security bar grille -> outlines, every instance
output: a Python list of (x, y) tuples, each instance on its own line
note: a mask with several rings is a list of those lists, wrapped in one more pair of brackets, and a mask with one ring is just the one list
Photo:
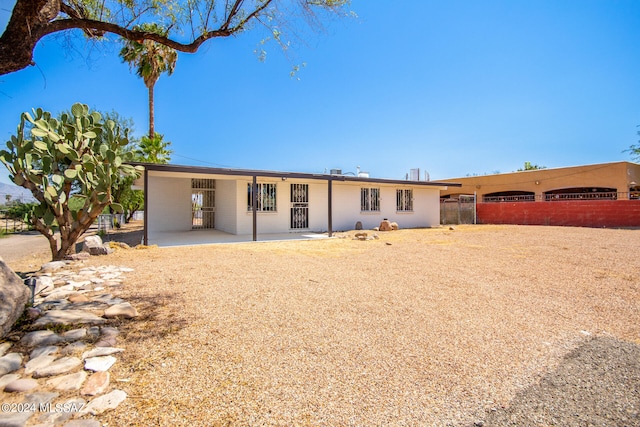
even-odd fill
[(211, 179), (192, 179), (192, 229), (213, 229), (215, 225), (215, 180)]
[(291, 229), (305, 229), (309, 227), (309, 197), (308, 184), (291, 184), (291, 203), (290, 226)]

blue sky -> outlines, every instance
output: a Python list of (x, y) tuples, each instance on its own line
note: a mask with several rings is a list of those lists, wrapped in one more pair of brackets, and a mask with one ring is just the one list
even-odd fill
[[(375, 177), (402, 179), (411, 167), (428, 171), (432, 180), (495, 172), (512, 172), (528, 161), (551, 168), (631, 159), (623, 150), (636, 143), (640, 114), (640, 2), (636, 0), (597, 0), (411, 1), (353, 0), (351, 8), (359, 17), (330, 20), (321, 34), (308, 34), (289, 59), (274, 45), (268, 46), (267, 61), (259, 62), (253, 52), (262, 35), (251, 31), (234, 38), (209, 41), (197, 54), (180, 54), (174, 75), (161, 77), (156, 86), (156, 130), (173, 143), (172, 163), (320, 173), (332, 168), (355, 172), (357, 165)], [(135, 135), (142, 136), (147, 130), (147, 87), (118, 57), (118, 46), (93, 48), (80, 41), (76, 52), (70, 54), (63, 39), (49, 36), (37, 47), (34, 67), (0, 77), (0, 138), (4, 143), (15, 131), (21, 113), (37, 106), (57, 113), (80, 101), (102, 111), (115, 111), (135, 121)], [(4, 28), (10, 12), (5, 1), (0, 8), (0, 27)], [(306, 62), (297, 79), (288, 76), (292, 64)], [(9, 182), (3, 168), (0, 181)]]

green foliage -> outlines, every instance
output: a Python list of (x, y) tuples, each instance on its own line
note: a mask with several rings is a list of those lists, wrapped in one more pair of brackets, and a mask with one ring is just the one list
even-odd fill
[(28, 223), (34, 210), (37, 205), (36, 203), (14, 203), (6, 210), (6, 214), (9, 218), (23, 221)]
[(524, 171), (535, 170), (546, 169), (546, 166), (532, 165), (531, 162), (527, 162), (524, 162), (524, 168), (516, 170), (519, 171)]
[[(622, 151), (629, 153), (634, 161), (639, 162), (640, 162), (640, 143), (636, 144), (631, 145), (629, 149)], [(637, 133), (640, 135), (640, 132)]]
[[(23, 113), (17, 131), (7, 143), (8, 150), (0, 150), (0, 160), (7, 168), (14, 183), (30, 190), (39, 203), (34, 208), (31, 221), (35, 228), (49, 239), (53, 259), (61, 259), (68, 253), (79, 236), (86, 231), (104, 208), (114, 203), (111, 192), (112, 185), (122, 176), (139, 176), (141, 169), (123, 163), (123, 158), (118, 153), (119, 149), (129, 144), (128, 129), (121, 129), (113, 120), (103, 120), (102, 115), (95, 111), (91, 112), (87, 105), (77, 103), (72, 106), (71, 114), (63, 113), (58, 119), (39, 108), (30, 113)], [(56, 224), (60, 229), (60, 243), (53, 237), (53, 228)]]
[(170, 162), (173, 151), (169, 149), (171, 142), (165, 141), (163, 135), (158, 133), (155, 133), (152, 139), (144, 135), (138, 144), (138, 148), (135, 152), (135, 159), (141, 162), (161, 164), (166, 164)]

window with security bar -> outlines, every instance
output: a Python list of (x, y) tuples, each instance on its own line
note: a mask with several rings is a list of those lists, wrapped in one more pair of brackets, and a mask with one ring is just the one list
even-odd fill
[(409, 212), (413, 211), (413, 189), (397, 189), (396, 192), (396, 211), (401, 212)]
[(192, 211), (192, 229), (211, 229), (215, 228), (215, 180), (211, 179), (192, 179), (191, 182), (192, 193), (191, 191)]
[(380, 211), (380, 188), (361, 188), (361, 212), (376, 212)]
[[(256, 210), (259, 212), (277, 212), (276, 195), (276, 184), (262, 183), (257, 183), (257, 205)], [(247, 211), (253, 211), (253, 197), (252, 184), (248, 183), (248, 187)]]

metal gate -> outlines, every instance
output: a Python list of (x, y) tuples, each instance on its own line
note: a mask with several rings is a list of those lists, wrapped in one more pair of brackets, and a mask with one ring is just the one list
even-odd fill
[(192, 229), (213, 229), (215, 224), (215, 180), (211, 179), (192, 179)]
[(308, 188), (308, 184), (291, 184), (291, 203), (290, 226), (291, 229), (305, 229), (309, 227), (309, 211)]
[(476, 204), (475, 195), (461, 195), (456, 198), (441, 199), (440, 208), (440, 221), (442, 225), (451, 224), (476, 224)]

